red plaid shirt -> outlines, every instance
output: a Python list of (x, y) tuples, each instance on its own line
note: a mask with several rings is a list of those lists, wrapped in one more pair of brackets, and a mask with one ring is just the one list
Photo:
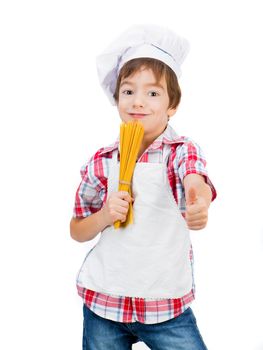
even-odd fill
[[(181, 298), (175, 299), (147, 299), (122, 296), (115, 296), (102, 293), (83, 288), (77, 284), (78, 292), (86, 305), (88, 307), (99, 316), (116, 321), (125, 323), (138, 321), (146, 324), (163, 322), (178, 316), (188, 308), (193, 300), (195, 295), (195, 287), (193, 282), (193, 288), (189, 293)], [(165, 130), (147, 149), (138, 160), (138, 162), (162, 162), (162, 154), (163, 144), (167, 144), (171, 146), (171, 151), (167, 167), (167, 174), (175, 200), (183, 216), (184, 216), (186, 207), (183, 183), (184, 177), (189, 174), (199, 174), (204, 176), (206, 182), (210, 185), (212, 192), (212, 201), (216, 196), (216, 191), (208, 176), (206, 168), (206, 162), (202, 151), (199, 146), (188, 138), (178, 136), (169, 124)], [(75, 217), (84, 218), (100, 210), (107, 199), (107, 181), (109, 173), (109, 168), (113, 150), (119, 147), (119, 138), (115, 143), (107, 147), (102, 148), (95, 153), (88, 162), (82, 167), (81, 172), (82, 180), (76, 192), (75, 205), (73, 215)], [(191, 249), (190, 254), (190, 260), (193, 267), (193, 255)]]

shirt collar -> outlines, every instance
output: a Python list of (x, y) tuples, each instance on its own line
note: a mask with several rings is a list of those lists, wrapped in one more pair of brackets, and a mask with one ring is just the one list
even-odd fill
[[(180, 137), (168, 123), (166, 128), (161, 135), (158, 136), (148, 148), (147, 151), (153, 150), (157, 149), (161, 147), (163, 143), (166, 144), (184, 143), (185, 141), (185, 137), (181, 136)], [(110, 145), (109, 146), (104, 148), (100, 153), (101, 154), (107, 153), (119, 148), (119, 135), (115, 142)]]

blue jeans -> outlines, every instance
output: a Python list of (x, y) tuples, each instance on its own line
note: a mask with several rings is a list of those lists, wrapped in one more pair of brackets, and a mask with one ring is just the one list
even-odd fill
[(177, 317), (161, 323), (155, 324), (143, 324), (138, 322), (132, 323), (122, 323), (105, 319), (97, 315), (84, 305), (83, 308), (84, 317), (83, 338), (83, 350), (132, 350), (132, 344), (140, 341), (145, 343), (151, 350), (207, 350), (197, 327), (196, 319), (190, 307), (184, 313)]

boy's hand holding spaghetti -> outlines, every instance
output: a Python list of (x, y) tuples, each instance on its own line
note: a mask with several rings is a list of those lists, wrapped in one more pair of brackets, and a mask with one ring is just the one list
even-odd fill
[(127, 215), (129, 208), (129, 204), (133, 202), (134, 200), (127, 191), (118, 191), (118, 192), (114, 192), (110, 194), (103, 209), (102, 208), (106, 224), (109, 225), (113, 225), (115, 221), (125, 222), (127, 217)]

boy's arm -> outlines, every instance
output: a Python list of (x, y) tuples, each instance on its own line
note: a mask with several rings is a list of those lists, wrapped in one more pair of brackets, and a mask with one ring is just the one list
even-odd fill
[(212, 198), (212, 193), (211, 189), (209, 185), (205, 183), (205, 179), (202, 175), (194, 174), (190, 174), (185, 177), (183, 183), (184, 185), (186, 201), (186, 213), (185, 218), (189, 229), (194, 230), (198, 230), (202, 229), (206, 226), (208, 219), (208, 209), (210, 205)]
[(73, 217), (70, 222), (70, 234), (73, 239), (79, 242), (83, 242), (91, 240), (108, 225), (104, 211), (105, 211), (105, 207), (102, 208), (102, 209), (95, 213), (90, 215), (90, 216), (83, 218), (75, 218)]
[(121, 222), (125, 222), (128, 211), (129, 206), (129, 202), (133, 201), (133, 200), (127, 191), (118, 191), (110, 194), (105, 204), (99, 211), (84, 218), (72, 218), (70, 224), (70, 234), (73, 239), (80, 242), (83, 242), (91, 240), (100, 232), (106, 227), (110, 225), (114, 224), (114, 222), (120, 220)]

